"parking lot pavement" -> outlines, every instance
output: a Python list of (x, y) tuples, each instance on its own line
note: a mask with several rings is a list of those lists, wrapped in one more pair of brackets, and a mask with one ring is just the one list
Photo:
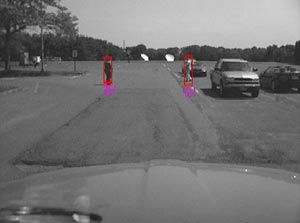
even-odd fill
[(91, 63), (89, 75), (73, 79), (57, 76), (38, 78), (25, 78), (11, 81), (15, 85), (21, 87), (23, 91), (0, 98), (1, 109), (0, 148), (3, 155), (0, 159), (1, 180), (5, 181), (17, 178), (27, 174), (47, 170), (45, 169), (127, 162), (138, 162), (153, 159), (174, 159), (194, 161), (237, 163), (276, 167), (300, 172), (299, 166), (300, 128), (299, 105), (297, 101), (299, 94), (290, 93), (278, 95), (262, 91), (258, 98), (252, 98), (246, 94), (234, 94), (224, 99), (219, 97), (217, 92), (211, 92), (209, 78), (195, 78), (196, 96), (189, 98), (184, 96), (183, 82), (180, 72), (182, 63), (150, 62), (115, 62), (114, 71), (115, 95), (104, 96), (98, 63), (93, 70)]
[[(225, 98), (221, 98), (218, 91), (211, 91), (209, 75), (205, 78), (195, 78), (195, 87), (200, 93), (190, 99), (194, 103), (201, 109), (214, 124), (218, 132), (219, 142), (225, 153), (238, 162), (272, 164), (276, 163), (287, 168), (299, 171), (299, 166), (300, 154), (299, 150), (300, 146), (300, 118), (299, 114), (300, 104), (300, 94), (293, 90), (275, 94), (266, 90), (261, 90), (258, 98), (252, 98), (250, 94), (233, 92)], [(170, 74), (176, 79), (178, 84), (183, 88), (183, 78), (180, 72), (181, 68), (181, 63), (166, 63), (166, 69), (170, 68)], [(228, 159), (228, 156), (224, 156), (223, 160)], [(222, 160), (220, 156), (215, 158)], [(172, 74), (176, 73), (179, 78)]]
[(88, 105), (92, 101), (99, 96), (99, 86), (95, 85), (95, 77), (89, 77), (80, 81), (79, 79), (69, 80), (64, 77), (55, 76), (51, 77), (34, 77), (18, 78), (5, 80), (1, 80), (1, 85), (3, 82), (7, 85), (15, 86), (20, 90), (6, 94), (0, 95), (0, 162), (0, 181), (11, 180), (26, 175), (13, 165), (14, 158), (20, 153), (29, 148), (33, 144), (59, 127), (74, 116)]

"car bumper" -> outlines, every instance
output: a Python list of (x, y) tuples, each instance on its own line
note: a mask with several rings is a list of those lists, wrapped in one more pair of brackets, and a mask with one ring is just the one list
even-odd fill
[(260, 84), (259, 83), (247, 84), (239, 84), (231, 83), (228, 83), (224, 84), (224, 87), (227, 88), (245, 88), (243, 87), (250, 88), (259, 88), (260, 86)]

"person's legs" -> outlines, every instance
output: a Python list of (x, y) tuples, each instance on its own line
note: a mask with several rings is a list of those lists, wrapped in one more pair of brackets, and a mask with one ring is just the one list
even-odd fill
[(106, 80), (109, 81), (110, 81), (110, 76), (109, 71), (106, 71)]
[(187, 76), (187, 80), (188, 82), (191, 81), (190, 71), (188, 69)]

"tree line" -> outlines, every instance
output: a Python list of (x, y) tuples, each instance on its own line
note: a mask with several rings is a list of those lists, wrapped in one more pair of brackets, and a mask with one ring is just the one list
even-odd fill
[(238, 48), (228, 49), (230, 48), (218, 47), (193, 45), (181, 48), (175, 47), (169, 48), (153, 49), (151, 48), (147, 49), (145, 45), (141, 44), (130, 48), (131, 54), (132, 59), (140, 59), (140, 53), (144, 53), (148, 55), (152, 60), (163, 60), (166, 54), (170, 54), (174, 55), (176, 60), (182, 60), (185, 54), (192, 54), (196, 60), (215, 61), (221, 58), (240, 58), (251, 61), (256, 61), (258, 62), (271, 61), (289, 63), (293, 63), (300, 64), (300, 40), (293, 45), (284, 45), (282, 46), (272, 45), (265, 48), (259, 48), (255, 47), (243, 49)]
[[(107, 41), (86, 36), (78, 35), (77, 22), (78, 19), (74, 16), (64, 7), (60, 4), (60, 0), (0, 0), (0, 59), (5, 61), (5, 69), (10, 70), (10, 60), (19, 60), (21, 52), (27, 52), (32, 56), (39, 56), (50, 59), (54, 57), (59, 57), (63, 60), (72, 60), (72, 50), (76, 49), (78, 52), (78, 56), (77, 60), (85, 61), (90, 60), (101, 60), (104, 55), (111, 55), (116, 60), (141, 60), (141, 53), (147, 54), (151, 60), (164, 60), (166, 54), (170, 54), (174, 55), (176, 60), (182, 60), (185, 54), (193, 54), (194, 58), (198, 60), (206, 60), (215, 61), (221, 58), (240, 58), (252, 61), (270, 61), (300, 64), (300, 40), (293, 45), (292, 44), (280, 46), (275, 45), (271, 45), (265, 48), (259, 48), (255, 47), (243, 49), (237, 48), (232, 49), (220, 47), (192, 45), (181, 48), (176, 47), (153, 49), (155, 48), (147, 48), (144, 44), (128, 47), (124, 49)], [(29, 34), (28, 28), (32, 27), (39, 30), (40, 34)], [(56, 8), (55, 12), (47, 10), (49, 7)]]
[[(272, 45), (265, 48), (259, 48), (255, 47), (243, 49), (237, 48), (232, 49), (221, 47), (203, 46), (193, 45), (181, 48), (176, 47), (168, 48), (161, 48), (157, 49), (149, 48), (142, 44), (124, 49), (105, 40), (79, 35), (74, 38), (69, 36), (58, 34), (48, 33), (44, 35), (44, 48), (45, 58), (60, 57), (64, 60), (73, 60), (72, 55), (72, 50), (75, 49), (78, 51), (78, 56), (77, 60), (86, 61), (101, 60), (106, 55), (111, 55), (116, 60), (142, 60), (141, 53), (147, 54), (151, 60), (164, 60), (166, 54), (170, 54), (174, 55), (176, 60), (182, 60), (185, 53), (186, 54), (193, 54), (194, 58), (198, 60), (215, 61), (220, 58), (241, 58), (250, 61), (271, 61), (289, 63), (300, 63), (300, 41), (298, 41), (293, 45), (286, 45), (282, 46)], [(20, 33), (12, 39), (11, 56), (11, 60), (19, 60), (20, 52), (29, 52), (30, 55), (40, 55), (41, 50), (40, 35), (36, 34), (31, 35), (27, 33)], [(4, 58), (5, 54), (4, 45), (0, 43), (0, 57)]]

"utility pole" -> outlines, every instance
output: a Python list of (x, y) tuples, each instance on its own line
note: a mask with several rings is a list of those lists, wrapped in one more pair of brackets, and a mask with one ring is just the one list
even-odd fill
[(42, 50), (41, 55), (41, 71), (43, 74), (44, 70), (44, 40), (43, 29), (43, 25), (41, 25), (41, 52)]
[(42, 1), (40, 0), (40, 20), (41, 36), (41, 72), (44, 73), (44, 42), (43, 27), (42, 9)]

